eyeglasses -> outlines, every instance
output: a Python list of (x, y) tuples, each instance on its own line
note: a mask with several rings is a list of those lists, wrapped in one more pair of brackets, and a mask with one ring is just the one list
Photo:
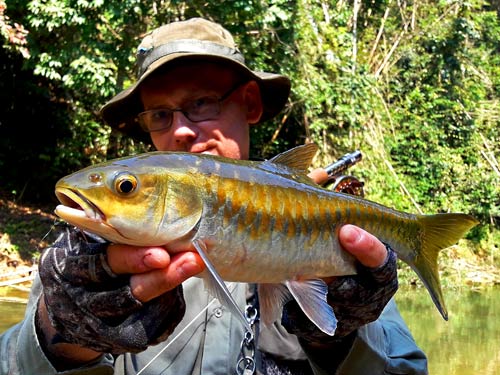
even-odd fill
[(215, 95), (205, 96), (192, 100), (186, 102), (179, 108), (174, 109), (162, 108), (145, 111), (138, 114), (138, 121), (142, 129), (146, 132), (165, 131), (170, 129), (172, 125), (174, 112), (180, 112), (188, 119), (193, 122), (199, 122), (217, 119), (221, 111), (221, 105), (223, 101), (230, 97), (232, 93), (236, 91), (243, 83), (240, 82), (223, 95), (219, 97)]

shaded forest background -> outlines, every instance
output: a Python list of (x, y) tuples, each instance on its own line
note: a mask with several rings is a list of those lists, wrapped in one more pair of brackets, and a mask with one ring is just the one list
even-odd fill
[(135, 76), (134, 53), (143, 35), (160, 24), (200, 16), (219, 22), (233, 33), (251, 68), (285, 74), (293, 80), (292, 94), (285, 110), (279, 117), (253, 129), (252, 154), (267, 157), (306, 141), (314, 141), (322, 147), (316, 163), (323, 165), (357, 148), (363, 152), (364, 160), (351, 171), (365, 181), (366, 198), (403, 210), (423, 213), (457, 211), (474, 214), (482, 223), (469, 234), (472, 250), (500, 266), (500, 145), (500, 1), (414, 1), (392, 0), (352, 1), (274, 0), (265, 1), (69, 0), (0, 1), (0, 190), (14, 201), (47, 202), (54, 200), (53, 187), (59, 177), (93, 163), (146, 150), (151, 146), (122, 137), (103, 124), (97, 113), (101, 105), (132, 82)]

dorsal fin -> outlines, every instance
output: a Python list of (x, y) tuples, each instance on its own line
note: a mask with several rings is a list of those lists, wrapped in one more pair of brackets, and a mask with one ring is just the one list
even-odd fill
[(279, 165), (284, 165), (292, 169), (303, 172), (307, 172), (310, 165), (311, 165), (312, 161), (318, 150), (318, 146), (314, 143), (308, 143), (310, 144), (301, 145), (286, 151), (275, 156), (267, 161)]

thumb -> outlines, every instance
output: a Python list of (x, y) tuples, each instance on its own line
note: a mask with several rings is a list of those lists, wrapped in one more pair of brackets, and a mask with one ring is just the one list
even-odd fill
[(384, 244), (377, 239), (376, 237), (360, 228), (353, 225), (345, 225), (340, 229), (339, 236), (339, 241), (344, 250), (348, 251), (350, 253), (363, 265), (370, 268), (376, 268), (380, 266), (385, 262), (387, 255), (387, 250)]

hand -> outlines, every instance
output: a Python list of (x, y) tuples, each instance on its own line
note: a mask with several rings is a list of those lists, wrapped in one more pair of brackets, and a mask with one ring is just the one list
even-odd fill
[[(65, 361), (77, 359), (81, 362), (94, 358), (102, 351), (116, 354), (126, 352), (137, 352), (166, 339), (183, 317), (185, 306), (180, 283), (199, 270), (197, 257), (191, 253), (179, 253), (170, 258), (166, 250), (161, 248), (136, 248), (129, 246), (110, 245), (108, 253), (110, 262), (107, 261), (106, 251), (109, 245), (82, 232), (69, 230), (58, 239), (54, 245), (43, 253), (40, 264), (40, 275), (44, 289), (44, 295), (39, 307), (38, 324), (39, 333), (45, 337), (46, 347), (52, 357), (64, 356)], [(71, 348), (64, 350), (66, 346), (72, 344), (91, 349), (86, 355), (75, 358), (71, 353)], [(46, 324), (49, 318), (51, 324)]]
[(142, 302), (147, 302), (175, 288), (189, 278), (203, 271), (204, 267), (204, 263), (195, 251), (188, 251), (177, 253), (172, 256), (168, 253), (166, 249), (161, 247), (138, 247), (127, 245), (112, 244), (108, 246), (107, 255), (107, 261), (112, 271), (116, 274), (130, 274), (130, 288), (135, 298)]
[(305, 317), (296, 303), (288, 303), (284, 308), (282, 322), (289, 332), (293, 333), (301, 338), (310, 342), (325, 343), (345, 337), (360, 327), (378, 319), (385, 306), (396, 292), (398, 286), (396, 256), (392, 250), (388, 250), (377, 238), (365, 231), (352, 225), (346, 225), (341, 228), (339, 235), (341, 246), (355, 256), (359, 263), (357, 275), (331, 278), (326, 280), (329, 288), (328, 301), (333, 308), (338, 321), (337, 329), (334, 338), (330, 337), (318, 330), (314, 324)]

